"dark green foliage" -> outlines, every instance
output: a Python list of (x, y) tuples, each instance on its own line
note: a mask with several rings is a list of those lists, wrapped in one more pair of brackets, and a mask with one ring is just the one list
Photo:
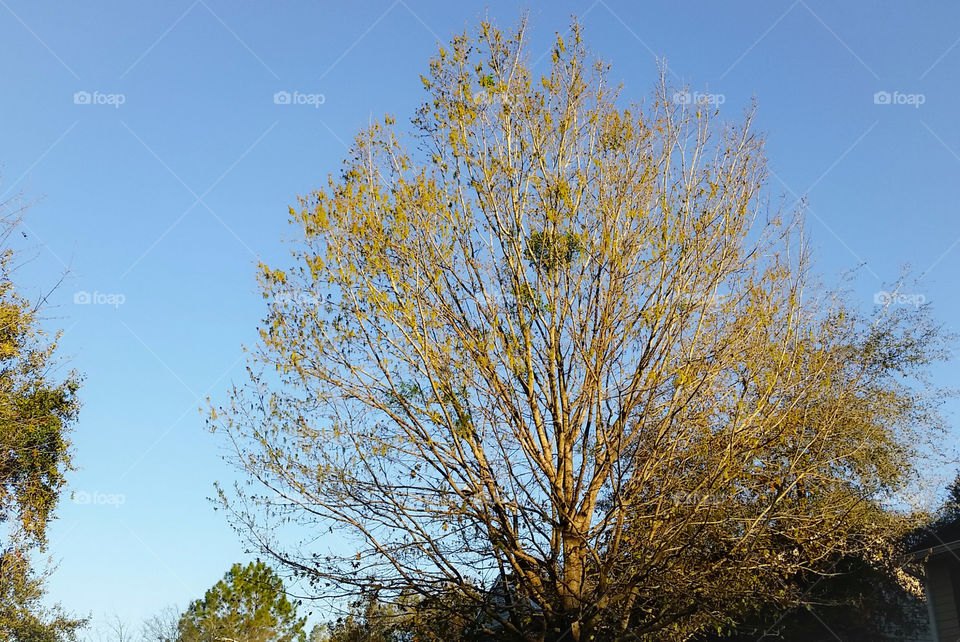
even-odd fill
[(304, 629), (306, 619), (297, 617), (298, 602), (290, 602), (285, 595), (283, 581), (267, 566), (259, 560), (246, 566), (236, 564), (225, 574), (224, 578), (207, 591), (204, 598), (192, 602), (179, 621), (179, 642), (209, 642), (229, 639), (246, 642), (305, 642), (306, 636)]
[(806, 605), (779, 612), (767, 610), (744, 620), (728, 636), (709, 636), (708, 640), (735, 642), (754, 642), (758, 640), (781, 640), (795, 642), (808, 642), (820, 640), (842, 640), (846, 642), (893, 642), (922, 639), (928, 623), (927, 606), (921, 595), (919, 578), (883, 565), (871, 564), (859, 558), (847, 557), (839, 561), (830, 575), (795, 578), (794, 582), (803, 589)]
[(472, 608), (453, 591), (438, 598), (428, 600), (403, 596), (392, 604), (382, 602), (374, 596), (367, 596), (352, 604), (347, 615), (312, 630), (310, 642), (426, 642), (454, 640), (465, 642), (482, 639), (478, 633), (475, 618), (454, 614), (476, 612), (476, 607)]
[(12, 548), (0, 552), (0, 640), (7, 642), (62, 642), (76, 639), (75, 632), (85, 624), (84, 620), (70, 619), (59, 607), (45, 608), (43, 603), (45, 574), (38, 574), (31, 569), (29, 559), (23, 551)]
[(393, 642), (400, 639), (400, 624), (397, 610), (391, 606), (382, 604), (375, 598), (369, 597), (353, 605), (348, 613), (344, 616), (326, 624), (322, 629), (317, 631), (317, 637), (325, 642)]
[(582, 250), (582, 241), (579, 235), (572, 232), (562, 233), (544, 230), (531, 233), (528, 238), (524, 257), (534, 269), (549, 273), (562, 266), (570, 265)]

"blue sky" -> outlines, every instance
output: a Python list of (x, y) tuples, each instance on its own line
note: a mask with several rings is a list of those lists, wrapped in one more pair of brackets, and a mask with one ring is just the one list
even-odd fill
[[(769, 136), (770, 194), (791, 204), (802, 195), (808, 198), (809, 229), (823, 280), (832, 285), (842, 272), (861, 265), (852, 288), (865, 310), (907, 263), (921, 280), (906, 292), (932, 304), (936, 318), (956, 331), (960, 308), (954, 281), (960, 269), (960, 228), (956, 192), (960, 163), (960, 120), (956, 119), (960, 76), (960, 4), (944, 1), (921, 3), (810, 0), (751, 2), (468, 2), (405, 0), (258, 3), (221, 0), (55, 3), (0, 0), (0, 194), (32, 202), (21, 239), (26, 262), (15, 277), (26, 294), (45, 292), (67, 268), (70, 276), (51, 298), (46, 326), (65, 330), (61, 345), (70, 365), (85, 374), (84, 407), (73, 434), (78, 468), (51, 532), (51, 554), (61, 563), (51, 582), (51, 596), (72, 611), (101, 619), (112, 612), (134, 624), (171, 602), (185, 607), (245, 555), (237, 537), (208, 501), (214, 480), (231, 478), (217, 440), (205, 431), (200, 411), (208, 394), (221, 401), (230, 382), (243, 380), (242, 344), (252, 345), (265, 305), (256, 290), (254, 263), (287, 264), (287, 208), (337, 170), (348, 140), (376, 114), (408, 118), (424, 96), (419, 80), (438, 44), (486, 14), (507, 27), (528, 8), (532, 21), (532, 56), (537, 60), (576, 12), (593, 49), (610, 62), (627, 98), (643, 99), (657, 80), (656, 55), (666, 58), (674, 82), (720, 97), (722, 114), (735, 119), (756, 95), (759, 127)], [(953, 364), (936, 369), (936, 384), (954, 387), (959, 382)], [(307, 104), (276, 104), (274, 95), (285, 90)]]

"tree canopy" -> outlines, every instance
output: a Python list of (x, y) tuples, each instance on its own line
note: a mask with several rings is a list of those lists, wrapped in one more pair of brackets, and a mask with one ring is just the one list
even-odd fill
[(65, 483), (64, 475), (71, 466), (68, 431), (77, 414), (79, 378), (74, 372), (57, 375), (56, 336), (47, 336), (40, 327), (39, 304), (21, 296), (12, 282), (14, 253), (8, 242), (10, 234), (17, 229), (21, 214), (0, 203), (0, 637), (16, 641), (49, 642), (70, 639), (82, 622), (68, 617), (57, 607), (45, 608), (43, 600), (46, 571), (36, 569), (33, 564), (46, 548), (46, 533)]
[[(236, 564), (202, 598), (191, 603), (179, 620), (177, 642), (212, 642), (216, 641), (253, 642), (306, 642), (305, 618), (297, 618), (297, 604), (287, 599), (282, 579), (260, 560), (245, 565)], [(151, 630), (159, 631), (161, 627), (155, 626)]]
[[(908, 382), (941, 354), (940, 334), (924, 314), (884, 308), (867, 317), (813, 280), (799, 212), (775, 209), (768, 197), (763, 139), (753, 131), (753, 110), (737, 122), (723, 122), (712, 105), (678, 101), (663, 78), (647, 103), (626, 105), (605, 64), (587, 52), (578, 26), (556, 40), (549, 69), (537, 77), (526, 50), (526, 24), (509, 33), (487, 23), (439, 50), (422, 82), (428, 97), (406, 132), (390, 116), (359, 134), (341, 171), (289, 212), (304, 236), (291, 266), (261, 266), (261, 286), (270, 305), (245, 385), (211, 415), (211, 426), (228, 434), (239, 466), (265, 489), (221, 494), (250, 540), (330, 597), (374, 593), (387, 601), (413, 595), (474, 617), (491, 637), (526, 640), (679, 639), (698, 632), (722, 630), (762, 608), (803, 603), (798, 574), (828, 572), (838, 558), (875, 556), (898, 518), (884, 507), (912, 476), (917, 439), (938, 426), (934, 402)], [(340, 541), (318, 549), (321, 533), (337, 533)]]

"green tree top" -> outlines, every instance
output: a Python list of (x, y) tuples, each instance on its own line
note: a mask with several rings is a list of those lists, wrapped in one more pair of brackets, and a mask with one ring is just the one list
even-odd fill
[(297, 602), (290, 602), (285, 595), (283, 580), (265, 564), (259, 560), (246, 565), (236, 564), (202, 598), (191, 603), (181, 618), (178, 626), (180, 642), (212, 642), (219, 641), (252, 642), (305, 642), (306, 636), (304, 629), (306, 618), (297, 618)]

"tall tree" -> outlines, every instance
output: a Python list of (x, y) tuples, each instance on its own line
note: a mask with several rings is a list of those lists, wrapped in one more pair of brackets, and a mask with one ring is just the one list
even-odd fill
[(202, 598), (191, 603), (179, 621), (177, 642), (213, 642), (217, 641), (252, 642), (306, 642), (305, 618), (297, 618), (297, 603), (287, 600), (282, 579), (260, 560), (244, 566), (236, 564)]
[(48, 337), (39, 326), (39, 303), (29, 301), (18, 293), (12, 281), (14, 255), (8, 238), (17, 228), (22, 212), (0, 202), (0, 638), (18, 641), (52, 642), (70, 638), (83, 622), (68, 617), (57, 607), (46, 609), (43, 602), (46, 571), (36, 569), (31, 565), (43, 552), (47, 544), (46, 531), (65, 484), (64, 474), (70, 467), (68, 430), (77, 413), (79, 377), (73, 372), (58, 376), (55, 353), (58, 336)]
[[(893, 518), (881, 504), (910, 476), (915, 433), (931, 428), (931, 401), (896, 377), (921, 371), (939, 353), (938, 332), (922, 316), (886, 310), (864, 320), (842, 299), (810, 285), (809, 256), (798, 238), (799, 213), (769, 212), (763, 142), (751, 129), (752, 111), (739, 123), (721, 123), (712, 106), (679, 100), (663, 80), (646, 106), (624, 106), (603, 65), (586, 52), (578, 26), (555, 42), (549, 72), (536, 78), (525, 50), (525, 24), (508, 34), (486, 23), (440, 50), (422, 81), (429, 95), (406, 137), (389, 117), (359, 135), (341, 173), (290, 211), (305, 236), (291, 271), (262, 265), (262, 294), (272, 302), (250, 370), (252, 380), (210, 419), (236, 445), (236, 463), (268, 490), (221, 494), (253, 541), (331, 596), (377, 590), (382, 598), (414, 594), (433, 600), (453, 590), (493, 637), (544, 640), (675, 638), (726, 625), (766, 604), (802, 601), (791, 580), (799, 572), (820, 572), (842, 554), (869, 554)], [(344, 540), (322, 551), (313, 544), (328, 528)]]

